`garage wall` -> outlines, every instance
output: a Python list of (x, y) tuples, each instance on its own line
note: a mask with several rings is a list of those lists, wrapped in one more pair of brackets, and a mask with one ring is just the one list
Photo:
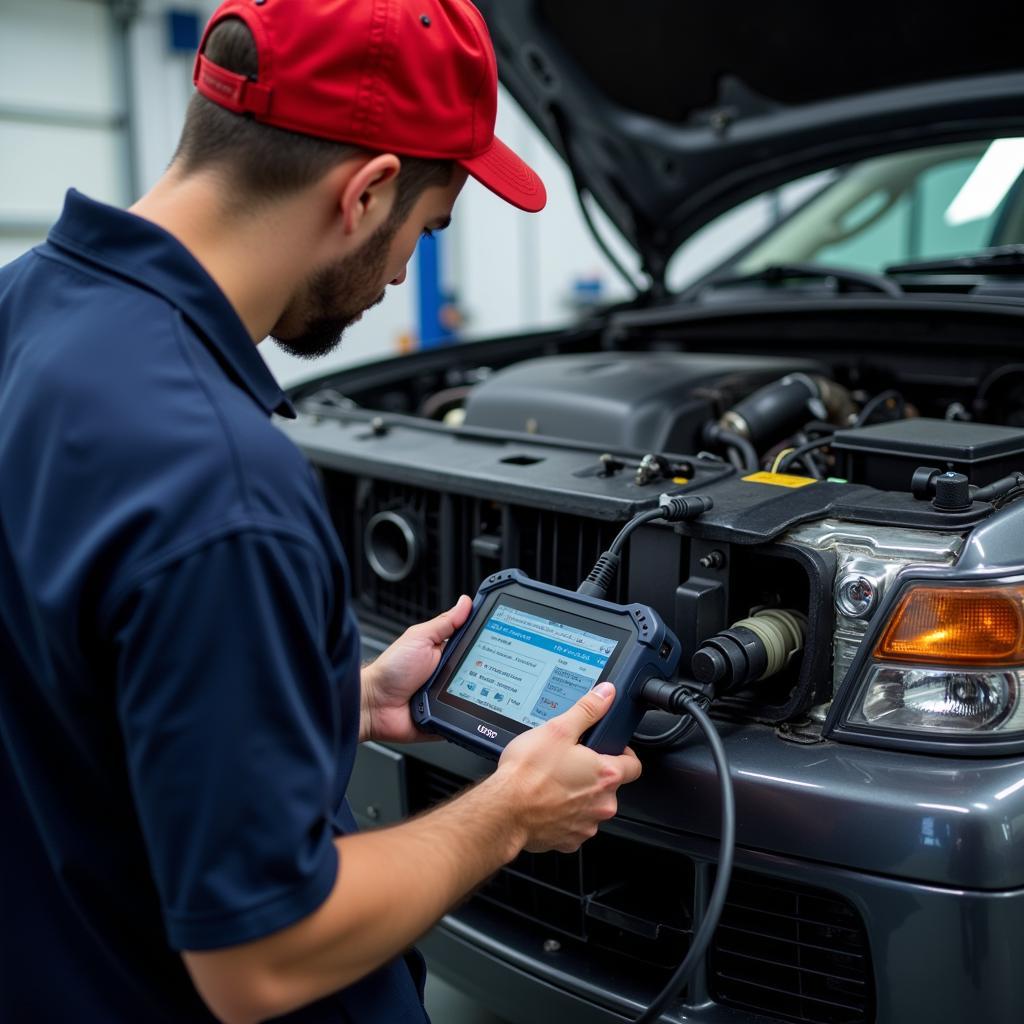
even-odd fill
[(0, 167), (0, 265), (43, 238), (48, 227), (59, 212), (66, 187), (73, 183), (95, 197), (112, 202), (125, 202), (130, 192), (129, 148), (116, 23), (109, 4), (90, 0), (0, 0)]

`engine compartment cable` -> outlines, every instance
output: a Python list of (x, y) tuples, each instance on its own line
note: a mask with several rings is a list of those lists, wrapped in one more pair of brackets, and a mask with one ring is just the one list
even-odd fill
[(783, 453), (777, 458), (773, 467), (774, 472), (784, 473), (798, 461), (802, 461), (812, 476), (821, 478), (821, 472), (816, 466), (808, 465), (809, 460), (805, 456), (832, 443), (832, 435), (828, 434), (821, 437), (814, 438)]
[(897, 410), (896, 419), (903, 418), (906, 404), (903, 394), (893, 388), (876, 394), (865, 403), (851, 426), (856, 429), (868, 424), (875, 413), (892, 402)]
[(756, 449), (752, 442), (735, 431), (729, 429), (711, 420), (705, 425), (703, 433), (705, 442), (725, 447), (730, 460), (736, 468), (742, 471), (755, 472), (759, 466), (759, 457)]

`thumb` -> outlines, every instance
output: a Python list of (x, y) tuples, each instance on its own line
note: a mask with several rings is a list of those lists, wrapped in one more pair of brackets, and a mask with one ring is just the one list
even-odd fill
[(599, 684), (581, 698), (560, 717), (576, 738), (602, 718), (611, 705), (616, 690), (612, 683), (606, 681)]
[(449, 638), (466, 620), (472, 607), (472, 599), (466, 595), (462, 595), (453, 607), (430, 620), (413, 627), (415, 631), (423, 633), (434, 643), (438, 643)]

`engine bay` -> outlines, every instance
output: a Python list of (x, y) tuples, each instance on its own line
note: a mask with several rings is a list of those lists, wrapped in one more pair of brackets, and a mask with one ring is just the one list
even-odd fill
[[(287, 428), (318, 468), (352, 568), (356, 602), (365, 627), (386, 639), (476, 586), (488, 574), (509, 565), (557, 586), (574, 589), (622, 523), (668, 494), (707, 494), (714, 506), (694, 522), (646, 525), (631, 537), (612, 599), (646, 603), (658, 612), (683, 643), (682, 666), (702, 655), (705, 673), (720, 673), (712, 711), (720, 716), (770, 723), (794, 743), (817, 740), (877, 610), (904, 566), (954, 566), (972, 529), (1024, 494), (1024, 366), (951, 348), (930, 364), (874, 352), (790, 344), (791, 356), (748, 351), (672, 348), (647, 324), (642, 330), (618, 330), (619, 345), (580, 336), (500, 342), (431, 354), (411, 376), (398, 360), (309, 385), (295, 393), (300, 419)], [(765, 615), (799, 623), (800, 640), (761, 666), (762, 652), (746, 667), (742, 638), (767, 628)], [(657, 711), (641, 732), (661, 736)], [(791, 627), (769, 628), (768, 649)]]
[[(946, 308), (933, 316), (872, 311), (864, 298), (802, 315), (681, 319), (678, 311), (640, 310), (568, 332), (495, 340), (356, 367), (293, 391), (299, 419), (284, 427), (315, 465), (350, 565), (353, 601), (368, 655), (507, 566), (573, 591), (628, 522), (671, 495), (710, 502), (700, 515), (684, 522), (647, 522), (630, 533), (609, 601), (649, 605), (680, 641), (679, 680), (701, 690), (729, 753), (743, 825), (744, 856), (709, 956), (703, 999), (787, 1021), (870, 1020), (875, 999), (869, 926), (862, 917), (863, 893), (845, 882), (858, 869), (882, 880), (914, 850), (920, 877), (939, 887), (977, 885), (978, 850), (1001, 843), (963, 833), (990, 792), (1017, 792), (1024, 654), (992, 670), (875, 658), (908, 591), (945, 601), (962, 640), (1003, 621), (1019, 637), (1023, 594), (1024, 363), (1016, 363), (1017, 323)], [(568, 968), (583, 978), (598, 964), (615, 990), (644, 1005), (682, 958), (715, 876), (707, 838), (716, 835), (718, 813), (706, 748), (678, 716), (649, 710), (631, 741), (645, 760), (644, 777), (625, 795), (620, 817), (577, 855), (521, 856), (446, 921), (453, 933), (518, 949), (539, 975)], [(404, 757), (409, 812), (427, 810), (478, 775), (480, 758), (447, 744), (426, 744), (414, 755), (367, 751), (366, 802), (375, 808), (396, 756)], [(803, 905), (814, 906), (821, 932), (790, 935), (790, 921)], [(939, 833), (963, 838), (964, 856), (952, 859)], [(966, 785), (978, 794), (970, 814), (959, 811)], [(787, 856), (798, 866), (785, 878), (776, 869)], [(807, 937), (825, 960), (807, 961)], [(926, 624), (924, 640), (948, 642)], [(679, 885), (666, 899), (665, 877)], [(876, 906), (892, 905), (887, 887)]]

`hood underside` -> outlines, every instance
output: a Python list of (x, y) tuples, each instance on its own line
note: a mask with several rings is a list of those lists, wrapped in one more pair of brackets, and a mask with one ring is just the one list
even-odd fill
[(671, 0), (476, 0), (492, 32), (503, 83), (566, 160), (579, 188), (590, 193), (640, 255), (655, 288), (662, 284), (666, 262), (682, 241), (719, 213), (764, 190), (812, 172), (883, 153), (942, 142), (1015, 133), (1024, 128), (1024, 51), (1013, 28), (1021, 5), (995, 0), (982, 11), (910, 0), (895, 4), (815, 5), (800, 3), (717, 5)]

